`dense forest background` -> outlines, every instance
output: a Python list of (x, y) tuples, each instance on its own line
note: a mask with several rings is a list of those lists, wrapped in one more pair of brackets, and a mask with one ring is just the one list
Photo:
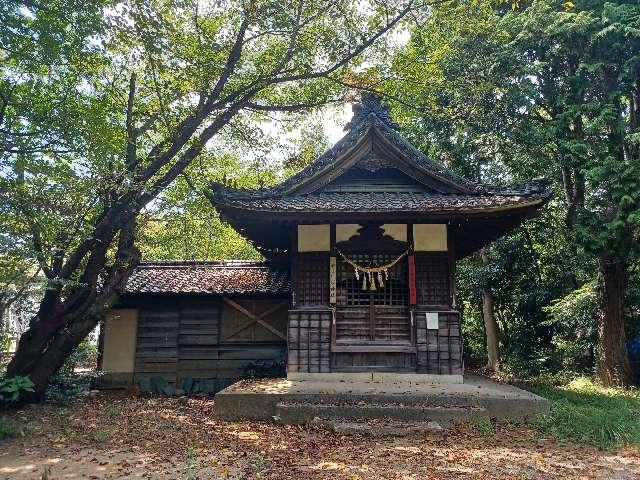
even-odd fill
[[(0, 90), (0, 246), (0, 301), (3, 309), (52, 327), (28, 336), (32, 353), (54, 345), (67, 355), (99, 320), (101, 307), (114, 301), (113, 289), (140, 259), (202, 259), (259, 258), (258, 252), (220, 219), (205, 195), (211, 181), (246, 187), (269, 186), (305, 166), (329, 146), (322, 119), (341, 112), (343, 103), (356, 100), (362, 92), (375, 92), (388, 104), (403, 133), (414, 145), (469, 179), (489, 183), (518, 183), (537, 177), (552, 179), (555, 195), (540, 215), (473, 257), (459, 262), (457, 282), (464, 318), (466, 365), (487, 366), (519, 375), (561, 372), (595, 373), (598, 358), (612, 366), (599, 376), (608, 383), (628, 383), (640, 357), (640, 267), (638, 246), (640, 218), (640, 8), (635, 1), (507, 1), (377, 2), (368, 13), (347, 2), (242, 3), (203, 8), (203, 2), (122, 2), (59, 0), (42, 4), (2, 0), (0, 6), (3, 23), (0, 47), (4, 60)], [(34, 355), (25, 354), (24, 368), (13, 366), (16, 373), (37, 369)], [(249, 38), (257, 44), (243, 51), (240, 45)]]

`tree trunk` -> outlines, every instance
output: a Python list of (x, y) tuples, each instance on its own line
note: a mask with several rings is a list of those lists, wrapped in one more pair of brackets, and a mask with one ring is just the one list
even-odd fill
[(107, 249), (102, 246), (93, 251), (84, 273), (88, 270), (94, 261), (108, 273), (97, 294), (93, 288), (85, 287), (77, 291), (63, 302), (50, 302), (45, 295), (37, 315), (31, 322), (29, 328), (21, 337), (14, 356), (7, 368), (7, 377), (28, 376), (34, 385), (34, 392), (22, 392), (17, 405), (43, 400), (50, 379), (63, 365), (66, 359), (88, 334), (99, 324), (107, 310), (115, 304), (118, 298), (118, 291), (139, 262), (140, 255), (134, 244), (134, 221), (132, 220), (120, 231), (115, 262), (111, 266), (106, 266)]
[(9, 353), (4, 349), (8, 347), (8, 338), (11, 333), (8, 324), (8, 320), (5, 320), (5, 311), (6, 309), (4, 301), (0, 301), (0, 362), (2, 362), (5, 354)]
[[(482, 293), (482, 310), (485, 327), (487, 352), (487, 361), (486, 368), (494, 372), (499, 370), (498, 326), (494, 314), (494, 296), (490, 286), (484, 286)], [(487, 266), (489, 263), (488, 253), (483, 248), (480, 253), (483, 266)]]
[[(7, 369), (7, 376), (29, 376), (34, 385), (34, 392), (23, 392), (20, 399), (19, 404), (43, 400), (50, 379), (63, 365), (66, 359), (88, 334), (93, 330), (101, 318), (88, 312), (83, 318), (74, 322), (67, 329), (60, 329), (51, 341), (43, 343), (39, 340), (39, 336), (35, 336), (25, 342), (21, 339), (15, 354)], [(33, 356), (37, 353), (37, 358), (34, 362)]]
[(96, 371), (101, 371), (102, 369), (104, 348), (105, 324), (105, 319), (103, 318), (99, 324), (99, 330), (97, 350), (97, 354)]
[(625, 259), (603, 256), (598, 259), (599, 312), (597, 316), (598, 336), (597, 359), (597, 375), (605, 386), (626, 386), (632, 383), (631, 369), (627, 352), (624, 313), (624, 297), (627, 278), (627, 265)]

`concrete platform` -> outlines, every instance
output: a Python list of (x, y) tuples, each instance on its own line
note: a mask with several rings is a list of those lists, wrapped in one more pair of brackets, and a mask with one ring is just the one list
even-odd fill
[(284, 379), (270, 379), (242, 380), (217, 393), (215, 397), (214, 414), (219, 418), (229, 420), (253, 419), (258, 420), (276, 420), (286, 423), (302, 423), (338, 419), (385, 419), (426, 422), (433, 421), (452, 423), (480, 418), (490, 418), (498, 421), (530, 419), (549, 410), (549, 402), (543, 398), (513, 386), (495, 382), (480, 376), (465, 375), (463, 383), (436, 384), (394, 381), (392, 375), (381, 381), (295, 381)]
[(316, 382), (354, 382), (383, 383), (429, 384), (440, 384), (463, 383), (463, 375), (443, 375), (408, 373), (374, 372), (341, 373), (287, 373), (287, 380), (295, 381)]

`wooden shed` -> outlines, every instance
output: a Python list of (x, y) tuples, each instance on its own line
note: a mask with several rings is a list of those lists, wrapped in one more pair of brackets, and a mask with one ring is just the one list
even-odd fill
[(284, 375), (286, 358), (286, 329), (290, 292), (288, 266), (271, 262), (200, 262), (165, 261), (142, 263), (128, 280), (119, 303), (106, 318), (101, 343), (101, 369), (104, 373), (98, 380), (102, 388), (116, 388), (135, 383), (149, 386), (150, 380), (159, 378), (179, 388), (187, 384), (203, 391), (217, 391), (238, 378), (246, 376)]
[[(103, 368), (122, 384), (158, 374), (175, 383), (185, 378), (215, 379), (221, 385), (247, 373), (255, 362), (282, 360), (288, 377), (296, 380), (330, 378), (334, 374), (372, 379), (376, 375), (428, 375), (439, 381), (463, 382), (462, 331), (455, 290), (455, 262), (498, 238), (538, 211), (551, 195), (547, 183), (540, 180), (513, 186), (489, 186), (465, 179), (421, 153), (399, 134), (398, 127), (385, 107), (373, 96), (365, 96), (357, 106), (342, 140), (300, 172), (274, 187), (245, 191), (214, 183), (210, 200), (224, 219), (253, 243), (266, 259), (264, 263), (153, 263), (141, 265), (129, 281), (121, 303), (105, 327)], [(109, 357), (114, 341), (126, 349), (127, 370), (119, 373), (110, 366), (125, 367)]]

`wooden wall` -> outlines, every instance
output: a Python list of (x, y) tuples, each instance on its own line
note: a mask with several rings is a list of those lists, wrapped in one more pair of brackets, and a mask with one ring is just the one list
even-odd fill
[[(370, 295), (369, 291), (360, 292), (360, 280), (355, 280), (353, 271), (337, 256), (337, 280), (336, 284), (335, 327), (332, 327), (333, 316), (329, 302), (329, 251), (296, 253), (293, 257), (294, 310), (289, 312), (288, 340), (288, 373), (379, 371), (415, 372), (434, 374), (459, 375), (463, 372), (459, 314), (455, 310), (455, 290), (454, 286), (455, 258), (452, 245), (447, 246), (446, 229), (439, 251), (415, 251), (415, 278), (416, 306), (409, 305), (407, 272), (403, 262), (396, 264), (399, 278), (394, 278), (392, 270), (383, 288)], [(355, 237), (339, 245), (341, 250), (360, 263), (383, 264), (392, 260), (405, 248), (403, 243), (391, 253), (382, 254), (385, 244), (394, 243), (385, 237), (372, 242), (381, 233), (371, 228), (370, 237), (365, 236), (361, 239), (362, 245), (351, 245), (359, 239)], [(426, 329), (425, 312), (438, 312), (438, 329)], [(336, 245), (334, 228), (330, 230), (332, 248)], [(362, 252), (371, 252), (367, 258), (361, 259)]]
[(138, 383), (154, 377), (160, 377), (179, 387), (185, 379), (208, 381), (217, 390), (252, 372), (260, 373), (261, 367), (279, 364), (284, 372), (286, 346), (285, 327), (287, 319), (288, 300), (280, 298), (241, 298), (214, 296), (167, 296), (155, 298), (142, 298), (128, 301), (128, 305), (136, 305), (138, 309), (138, 327), (135, 359), (134, 382)]
[(383, 371), (405, 373), (415, 373), (416, 369), (416, 356), (415, 352), (338, 352), (333, 355), (333, 366), (337, 371), (344, 372)]
[(451, 261), (449, 255), (445, 254), (429, 253), (416, 252), (415, 258), (417, 305), (426, 305), (443, 308), (451, 308), (453, 301), (453, 294), (451, 291)]
[(330, 310), (324, 309), (314, 310), (293, 310), (289, 312), (288, 345), (288, 358), (287, 373), (327, 373), (331, 371), (330, 365), (331, 351), (331, 329), (332, 315)]
[(448, 311), (438, 313), (438, 329), (427, 329), (425, 317), (427, 310), (418, 309), (415, 314), (416, 324), (417, 356), (417, 371), (422, 373), (435, 374), (462, 375), (463, 371), (462, 356), (462, 345), (460, 327), (460, 316), (458, 312)]

